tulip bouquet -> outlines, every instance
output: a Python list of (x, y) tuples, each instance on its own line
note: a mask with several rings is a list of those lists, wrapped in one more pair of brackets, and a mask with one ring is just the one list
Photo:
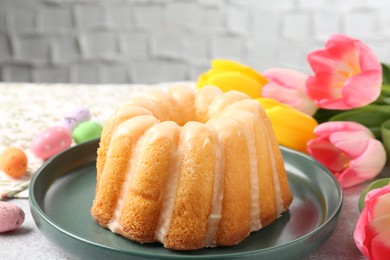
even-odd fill
[[(390, 151), (390, 67), (380, 63), (372, 51), (362, 41), (340, 34), (330, 36), (323, 49), (314, 51), (307, 55), (307, 60), (312, 70), (312, 76), (298, 71), (282, 68), (272, 68), (260, 73), (248, 66), (229, 60), (212, 60), (211, 69), (200, 76), (197, 83), (198, 88), (208, 85), (214, 85), (225, 91), (232, 90), (241, 91), (260, 102), (271, 121), (279, 144), (309, 154), (329, 169), (343, 188), (348, 188), (375, 178), (383, 169)], [(390, 253), (390, 239), (383, 239), (390, 237), (390, 184), (385, 187), (369, 192), (366, 198), (366, 204), (356, 228), (354, 237), (358, 247), (364, 255), (373, 259), (382, 259)], [(373, 247), (380, 252), (371, 253)]]

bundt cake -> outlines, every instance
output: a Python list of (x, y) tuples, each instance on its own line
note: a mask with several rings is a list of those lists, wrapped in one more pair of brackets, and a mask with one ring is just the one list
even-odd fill
[(204, 87), (197, 92), (185, 86), (178, 85), (172, 87), (166, 92), (159, 90), (153, 90), (143, 97), (135, 97), (119, 107), (114, 114), (105, 122), (98, 150), (96, 194), (91, 211), (93, 218), (102, 226), (129, 239), (143, 243), (160, 241), (167, 248), (178, 250), (193, 250), (205, 247), (226, 246), (237, 244), (248, 236), (250, 232), (259, 230), (272, 222), (288, 209), (292, 199), (281, 153), (269, 120), (258, 102), (251, 99), (245, 94), (235, 91), (223, 92), (215, 87)]

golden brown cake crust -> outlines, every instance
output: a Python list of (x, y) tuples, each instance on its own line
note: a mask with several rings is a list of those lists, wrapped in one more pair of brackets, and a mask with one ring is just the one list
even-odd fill
[(152, 128), (145, 137), (139, 150), (138, 158), (135, 167), (134, 175), (129, 188), (120, 220), (120, 225), (123, 226), (123, 235), (129, 238), (143, 243), (148, 242), (155, 242), (154, 233), (158, 222), (162, 197), (164, 190), (165, 184), (168, 178), (169, 166), (171, 151), (176, 145), (177, 141), (177, 128), (175, 124), (169, 124), (169, 122), (165, 122), (174, 134), (173, 138), (165, 136), (154, 137), (155, 133)]
[(224, 141), (225, 165), (224, 183), (222, 207), (222, 217), (219, 226), (216, 240), (218, 245), (224, 246), (237, 244), (239, 242), (249, 235), (250, 215), (250, 192), (249, 169), (249, 156), (246, 142), (244, 135), (237, 122), (233, 120), (225, 120), (226, 124), (224, 126), (226, 137)]
[(224, 93), (216, 87), (204, 87), (197, 93), (190, 89), (182, 86), (176, 86), (165, 92), (154, 90), (148, 95), (131, 99), (119, 107), (113, 115), (105, 122), (98, 152), (96, 193), (91, 212), (94, 219), (102, 226), (129, 239), (143, 243), (160, 241), (165, 247), (177, 250), (193, 250), (212, 246), (229, 246), (239, 243), (252, 232), (268, 225), (278, 218), (282, 212), (287, 210), (292, 201), (292, 195), (290, 190), (282, 156), (269, 120), (260, 104), (242, 93), (235, 91)]
[(196, 122), (190, 122), (183, 127), (182, 136), (181, 140), (182, 144), (181, 148), (182, 158), (180, 168), (180, 176), (172, 218), (170, 228), (165, 239), (165, 246), (169, 248), (181, 250), (192, 250), (204, 247), (204, 242), (207, 230), (207, 221), (211, 211), (214, 173), (215, 164), (214, 143), (212, 134), (204, 125)]

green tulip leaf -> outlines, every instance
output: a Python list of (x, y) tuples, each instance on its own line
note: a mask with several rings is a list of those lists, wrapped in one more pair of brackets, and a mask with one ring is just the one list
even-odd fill
[(381, 188), (385, 186), (390, 183), (390, 178), (382, 178), (384, 179), (379, 179), (373, 182), (363, 190), (359, 198), (358, 204), (359, 208), (360, 213), (361, 212), (365, 206), (365, 198), (369, 191), (379, 188)]
[(382, 97), (382, 102), (385, 104), (389, 105), (390, 103), (390, 97)]
[(383, 84), (381, 88), (381, 95), (384, 97), (390, 97), (390, 85), (388, 84)]
[(346, 111), (344, 110), (331, 110), (325, 109), (319, 108), (321, 109), (318, 109), (314, 116), (313, 116), (319, 124), (329, 121), (329, 119), (340, 113), (342, 113)]
[(378, 97), (376, 101), (371, 104), (388, 105), (390, 104), (390, 85), (388, 85), (384, 84), (383, 86), (382, 84), (380, 96)]
[(340, 113), (330, 118), (329, 121), (351, 121), (359, 123), (365, 126), (371, 130), (374, 134), (377, 139), (381, 140), (381, 127), (384, 121), (388, 120), (390, 117), (390, 105), (380, 105), (376, 104), (374, 105), (369, 105), (364, 107), (351, 110)]
[(386, 120), (381, 126), (381, 132), (382, 142), (385, 148), (387, 155), (387, 159), (389, 163), (390, 159), (390, 119), (388, 120)]
[(374, 135), (376, 139), (382, 141), (382, 137), (381, 130), (380, 126), (376, 126), (372, 127), (367, 127)]
[(384, 96), (385, 95), (380, 95), (377, 100), (373, 103), (371, 104), (384, 105), (390, 105), (390, 97)]
[(383, 84), (390, 85), (390, 69), (389, 65), (383, 63), (381, 64), (382, 66), (382, 72)]

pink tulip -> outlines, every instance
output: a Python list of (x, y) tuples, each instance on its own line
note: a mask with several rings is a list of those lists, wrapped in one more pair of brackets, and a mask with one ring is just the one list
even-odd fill
[(348, 122), (341, 121), (337, 122), (328, 122), (318, 125), (314, 130), (315, 138), (310, 140), (307, 144), (307, 149), (310, 154), (329, 169), (335, 176), (343, 188), (350, 187), (373, 178), (378, 175), (385, 165), (386, 159), (386, 152), (381, 142), (375, 139), (371, 131), (362, 125), (354, 122)]
[(376, 100), (380, 94), (382, 79), (382, 69), (379, 61), (370, 49), (360, 41), (343, 35), (336, 34), (331, 36), (325, 45), (325, 49), (312, 52), (307, 56), (308, 61), (315, 75), (309, 76), (307, 81), (306, 90), (307, 95), (313, 100), (316, 105), (322, 108), (344, 110), (364, 106)]
[(272, 98), (278, 100), (279, 102), (287, 104), (293, 107), (310, 116), (314, 115), (318, 108), (309, 97), (305, 94), (305, 87), (308, 76), (300, 72), (288, 69), (277, 68), (273, 68), (265, 71), (263, 74), (268, 80), (268, 82), (262, 89), (262, 97)]
[(389, 259), (390, 255), (390, 183), (384, 187), (372, 190), (368, 193), (365, 199), (365, 206), (358, 220), (354, 233), (354, 239), (357, 246), (364, 256), (373, 260)]

